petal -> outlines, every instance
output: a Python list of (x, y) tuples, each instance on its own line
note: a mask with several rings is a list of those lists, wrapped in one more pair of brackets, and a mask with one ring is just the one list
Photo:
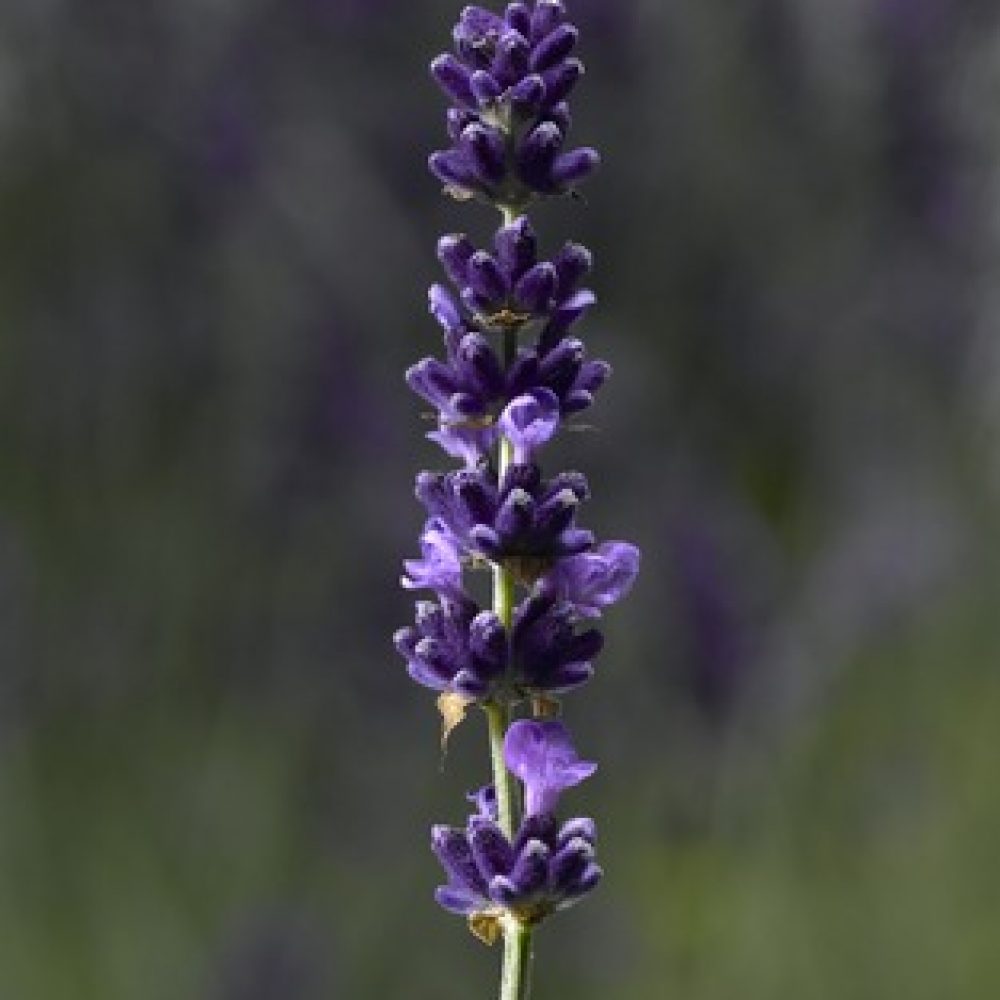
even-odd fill
[(518, 720), (508, 730), (504, 743), (504, 758), (508, 768), (524, 783), (526, 794), (526, 811), (528, 815), (554, 813), (561, 791), (581, 782), (594, 773), (597, 767), (596, 763), (582, 760), (577, 755), (567, 728), (559, 721)]
[(450, 885), (438, 887), (434, 893), (434, 897), (439, 906), (450, 912), (460, 915), (469, 915), (484, 908), (488, 901), (481, 896), (464, 888)]
[(516, 397), (506, 406), (499, 419), (498, 425), (502, 433), (510, 440), (514, 447), (514, 462), (522, 465), (530, 463), (534, 452), (553, 437), (559, 427), (559, 398), (548, 389), (537, 389), (531, 393)]

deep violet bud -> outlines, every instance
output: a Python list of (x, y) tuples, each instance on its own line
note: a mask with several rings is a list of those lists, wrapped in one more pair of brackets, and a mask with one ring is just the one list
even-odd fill
[(551, 191), (554, 187), (552, 179), (552, 169), (563, 142), (563, 136), (558, 127), (552, 122), (544, 121), (529, 132), (519, 144), (516, 155), (517, 165), (520, 179), (530, 188), (541, 191)]
[(567, 98), (586, 71), (583, 64), (579, 59), (571, 58), (560, 63), (541, 75), (545, 86), (545, 102), (547, 106), (551, 107), (561, 102)]
[(557, 285), (557, 273), (553, 264), (546, 261), (534, 266), (521, 277), (514, 289), (514, 300), (517, 308), (531, 314), (541, 314), (550, 306)]
[(531, 19), (530, 37), (533, 42), (537, 43), (547, 37), (566, 17), (566, 7), (560, 0), (537, 0)]
[(583, 147), (565, 154), (558, 156), (552, 166), (551, 178), (554, 184), (560, 188), (572, 186), (584, 180), (597, 170), (600, 164), (600, 157), (596, 150), (588, 147)]
[(641, 558), (639, 550), (633, 545), (622, 542), (606, 542), (597, 546), (592, 550), (557, 562), (545, 578), (555, 589), (560, 599), (570, 604), (581, 617), (600, 617), (603, 610), (623, 598), (630, 590), (638, 574)]
[(525, 786), (525, 812), (528, 816), (555, 813), (562, 792), (591, 776), (597, 770), (597, 763), (581, 760), (574, 747), (568, 729), (559, 721), (518, 720), (509, 727), (504, 743), (504, 758), (508, 768)]
[(506, 155), (504, 138), (498, 130), (475, 121), (466, 127), (460, 135), (460, 145), (473, 169), (478, 180), (485, 185), (492, 185), (500, 182), (504, 177)]
[(541, 72), (551, 68), (559, 63), (572, 53), (578, 41), (579, 33), (575, 26), (567, 24), (563, 24), (544, 37), (531, 53), (530, 62), (530, 69), (535, 72)]
[(472, 256), (475, 252), (475, 247), (465, 234), (450, 234), (440, 238), (437, 247), (437, 256), (450, 280), (456, 285), (462, 285), (465, 279), (466, 269)]
[[(520, 216), (510, 224), (500, 228), (497, 232), (494, 240), (497, 258), (507, 278), (510, 285), (514, 285), (528, 269), (537, 262), (537, 236), (527, 216)], [(558, 263), (556, 267), (558, 274)]]

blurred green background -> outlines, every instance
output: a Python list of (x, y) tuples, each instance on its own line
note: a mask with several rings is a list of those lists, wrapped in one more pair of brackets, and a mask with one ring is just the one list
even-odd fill
[[(498, 960), (430, 901), (440, 873), (427, 845), (430, 824), (464, 820), (463, 793), (486, 777), (483, 720), (463, 725), (442, 762), (432, 698), (409, 682), (389, 640), (412, 610), (395, 581), (422, 521), (410, 488), (417, 468), (440, 463), (401, 372), (439, 342), (423, 304), (438, 233), (461, 228), (484, 240), (495, 222), (484, 208), (445, 202), (423, 163), (443, 137), (443, 103), (426, 77), (426, 62), (445, 45), (459, 6), (425, 0), (4, 1), (0, 18), (0, 999), (5, 1000), (396, 1000), (455, 1000), (494, 995)], [(990, 1000), (1000, 994), (998, 479), (1000, 355), (996, 334), (999, 12), (992, 0), (575, 0), (589, 73), (576, 98), (576, 139), (601, 147), (606, 165), (581, 204), (545, 205), (535, 217), (548, 249), (573, 236), (595, 248), (600, 306), (583, 333), (617, 373), (590, 417), (594, 432), (568, 435), (550, 459), (593, 475), (587, 524), (643, 546), (645, 571), (631, 598), (607, 619), (608, 643), (596, 681), (566, 704), (583, 753), (601, 760), (601, 773), (571, 804), (599, 818), (606, 881), (592, 901), (547, 926), (538, 940), (537, 997), (721, 1000)]]

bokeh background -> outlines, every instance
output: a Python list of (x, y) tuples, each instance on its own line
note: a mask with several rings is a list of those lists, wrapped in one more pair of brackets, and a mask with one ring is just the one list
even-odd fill
[[(439, 874), (426, 842), (431, 822), (464, 820), (463, 794), (486, 774), (482, 719), (462, 726), (442, 761), (432, 698), (408, 682), (388, 637), (412, 612), (395, 579), (421, 525), (411, 477), (439, 461), (401, 372), (439, 343), (424, 303), (438, 233), (461, 228), (484, 239), (495, 222), (485, 208), (446, 202), (423, 164), (442, 138), (442, 105), (425, 64), (445, 43), (458, 6), (438, 0), (3, 0), (0, 16), (0, 990), (2, 1000), (455, 1000), (493, 995), (497, 959), (430, 902)], [(550, 459), (593, 474), (588, 524), (644, 547), (644, 573), (630, 600), (607, 618), (609, 645), (596, 681), (567, 705), (582, 748), (602, 771), (572, 804), (599, 817), (607, 879), (599, 895), (540, 934), (536, 994), (541, 998), (885, 1000), (990, 1000), (1000, 994), (1000, 681), (999, 276), (1000, 10), (989, 0), (575, 0), (589, 73), (576, 98), (576, 139), (602, 147), (607, 163), (582, 204), (545, 205), (535, 216), (550, 249), (571, 235), (596, 249), (599, 304), (585, 334), (617, 371), (582, 433), (567, 435)]]

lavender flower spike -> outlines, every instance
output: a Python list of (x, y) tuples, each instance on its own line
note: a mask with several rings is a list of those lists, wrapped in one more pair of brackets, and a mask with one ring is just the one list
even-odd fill
[[(432, 60), (431, 75), (448, 100), (447, 147), (430, 155), (429, 168), (456, 200), (474, 199), (498, 210), (502, 220), (485, 247), (458, 231), (439, 238), (435, 252), (449, 284), (433, 284), (427, 302), (444, 344), (440, 356), (424, 356), (406, 372), (406, 383), (432, 410), (437, 425), (427, 436), (462, 467), (419, 472), (414, 492), (426, 511), (419, 557), (404, 562), (403, 588), (431, 593), (417, 605), (414, 623), (396, 632), (394, 642), (414, 682), (437, 693), (446, 736), (475, 706), (486, 716), (493, 782), (471, 797), (476, 808), (463, 827), (437, 825), (430, 843), (447, 876), (434, 897), (445, 910), (465, 916), (471, 931), (488, 944), (504, 937), (500, 1000), (527, 1000), (533, 931), (544, 919), (587, 895), (603, 876), (595, 860), (596, 826), (590, 818), (557, 819), (561, 795), (593, 774), (598, 764), (579, 758), (566, 725), (552, 718), (558, 702), (588, 683), (605, 640), (593, 621), (631, 589), (641, 564), (638, 548), (624, 541), (600, 542), (577, 518), (591, 491), (582, 473), (542, 469), (539, 458), (561, 427), (590, 406), (612, 371), (605, 361), (590, 356), (577, 330), (597, 300), (587, 283), (594, 261), (588, 248), (570, 240), (546, 258), (527, 211), (538, 200), (571, 194), (599, 165), (595, 149), (567, 146), (572, 120), (568, 99), (585, 73), (577, 52), (580, 39), (563, 0), (512, 0), (500, 13), (476, 5), (464, 7), (452, 34), (454, 49)], [(484, 608), (468, 578), (479, 571), (490, 574), (491, 604)]]

